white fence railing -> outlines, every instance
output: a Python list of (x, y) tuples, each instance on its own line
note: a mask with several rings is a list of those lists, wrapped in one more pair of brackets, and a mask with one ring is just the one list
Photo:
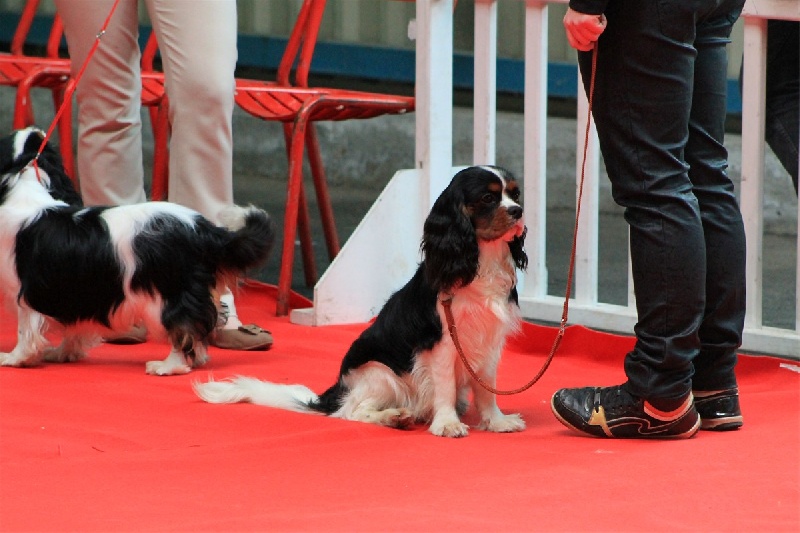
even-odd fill
[[(400, 287), (416, 269), (422, 222), (436, 196), (446, 185), (454, 171), (452, 161), (452, 106), (453, 0), (417, 0), (417, 19), (409, 31), (416, 36), (416, 146), (415, 169), (398, 172), (315, 287), (314, 309), (293, 311), (292, 321), (315, 325), (364, 321), (375, 315), (390, 293)], [(763, 150), (765, 18), (800, 19), (800, 3), (796, 0), (748, 0), (745, 23), (745, 67), (742, 163), (742, 204), (748, 240), (748, 316), (742, 349), (800, 358), (800, 265), (796, 277), (795, 325), (793, 329), (766, 327), (762, 321), (761, 245), (763, 238)], [(546, 259), (546, 185), (548, 4), (567, 1), (526, 0), (525, 90), (524, 119), (524, 195), (529, 267), (522, 284), (520, 303), (525, 318), (556, 323), (561, 317), (563, 297), (548, 295)], [(631, 333), (636, 317), (632, 292), (626, 305), (609, 304), (598, 301), (599, 150), (594, 133), (590, 138), (576, 262), (574, 297), (570, 303), (570, 322), (600, 329)], [(497, 0), (475, 0), (474, 164), (495, 163)], [(585, 98), (579, 97), (576, 139), (578, 154), (582, 154), (587, 107)], [(367, 258), (370, 269), (360, 267)]]

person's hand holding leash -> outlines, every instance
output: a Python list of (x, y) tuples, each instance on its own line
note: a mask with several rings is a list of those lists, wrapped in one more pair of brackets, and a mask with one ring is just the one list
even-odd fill
[(592, 49), (599, 36), (605, 29), (607, 21), (604, 15), (596, 15), (580, 13), (570, 8), (568, 8), (563, 20), (567, 38), (570, 45), (574, 48), (580, 51), (588, 51)]

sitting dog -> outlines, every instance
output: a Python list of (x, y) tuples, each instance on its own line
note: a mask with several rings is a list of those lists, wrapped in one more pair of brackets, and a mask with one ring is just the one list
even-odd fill
[[(158, 375), (182, 374), (207, 362), (207, 340), (219, 318), (214, 294), (224, 285), (232, 286), (243, 271), (264, 263), (274, 241), (274, 227), (268, 215), (260, 209), (232, 207), (220, 215), (228, 228), (217, 227), (193, 210), (168, 202), (150, 202), (128, 206), (84, 208), (54, 149), (46, 147), (33, 165), (43, 138), (41, 130), (28, 127), (0, 140), (0, 281), (6, 302), (16, 308), (18, 319), (18, 341), (11, 353), (0, 353), (0, 366), (32, 366), (44, 361), (59, 362), (79, 360), (104, 335), (128, 331), (136, 324), (143, 324), (154, 338), (167, 336), (172, 348), (165, 360), (147, 362), (146, 373)], [(44, 335), (49, 324), (63, 325), (64, 337), (59, 347), (51, 347)]]
[(404, 429), (416, 421), (430, 424), (432, 434), (449, 437), (466, 437), (469, 428), (459, 418), (467, 409), (471, 388), (480, 422), (477, 428), (497, 432), (522, 431), (526, 426), (519, 414), (505, 415), (497, 408), (495, 396), (474, 382), (460, 359), (449, 330), (442, 302), (449, 299), (459, 342), (470, 365), (484, 382), (494, 387), (497, 368), (507, 335), (518, 330), (520, 318), (516, 290), (516, 269), (527, 268), (519, 185), (507, 170), (483, 165), (460, 171), (436, 201), (424, 224), (421, 249), (424, 258), (410, 282), (390, 297), (372, 324), (355, 340), (344, 357), (336, 383), (319, 396), (303, 385), (281, 385), (244, 377), (194, 384), (195, 392), (209, 403), (246, 402), (304, 412), (315, 412), (346, 419)]

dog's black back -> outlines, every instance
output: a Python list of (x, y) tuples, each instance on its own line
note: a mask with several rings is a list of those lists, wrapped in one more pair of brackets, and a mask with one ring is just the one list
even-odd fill
[(328, 414), (335, 412), (340, 406), (344, 390), (341, 378), (351, 370), (359, 367), (371, 361), (378, 361), (388, 367), (399, 376), (411, 372), (415, 355), (422, 350), (429, 350), (441, 339), (443, 330), (435, 305), (438, 294), (425, 280), (424, 265), (420, 265), (411, 280), (402, 288), (390, 297), (372, 324), (353, 342), (343, 359), (336, 384), (320, 395), (317, 403), (310, 405), (315, 409)]
[(20, 284), (19, 298), (24, 299), (31, 308), (64, 324), (74, 324), (79, 321), (92, 320), (109, 327), (108, 317), (124, 300), (123, 273), (108, 235), (108, 229), (99, 217), (105, 208), (93, 208), (82, 211), (79, 225), (74, 222), (78, 208), (66, 207), (45, 211), (35, 222), (20, 230), (17, 236), (15, 248), (16, 266)]

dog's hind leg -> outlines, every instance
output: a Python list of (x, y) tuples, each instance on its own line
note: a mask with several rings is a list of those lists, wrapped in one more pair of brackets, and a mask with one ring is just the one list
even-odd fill
[(369, 423), (400, 429), (406, 429), (414, 423), (414, 416), (410, 408), (411, 396), (408, 387), (396, 374), (383, 364), (375, 362), (369, 362), (356, 369), (350, 371), (342, 378), (347, 389), (341, 407), (334, 415), (345, 419)]
[(192, 367), (197, 368), (201, 367), (208, 363), (210, 359), (208, 354), (206, 345), (200, 342), (196, 342), (193, 350), (192, 361)]
[(187, 363), (185, 354), (181, 349), (173, 347), (165, 360), (161, 361), (148, 361), (146, 364), (146, 373), (152, 375), (177, 375), (190, 373), (191, 368)]
[(99, 337), (92, 335), (84, 335), (66, 334), (61, 344), (57, 347), (44, 350), (44, 360), (48, 362), (59, 363), (78, 361), (86, 357), (88, 350), (99, 342)]
[(17, 344), (10, 353), (0, 353), (0, 366), (12, 366), (16, 367), (33, 366), (40, 362), (44, 350), (49, 344), (44, 335), (46, 325), (45, 318), (39, 313), (31, 309), (20, 300), (18, 308), (18, 330)]
[(364, 401), (354, 409), (348, 419), (352, 420), (380, 425), (398, 429), (406, 429), (413, 425), (414, 420), (413, 415), (409, 409), (405, 408), (381, 408), (372, 401)]

